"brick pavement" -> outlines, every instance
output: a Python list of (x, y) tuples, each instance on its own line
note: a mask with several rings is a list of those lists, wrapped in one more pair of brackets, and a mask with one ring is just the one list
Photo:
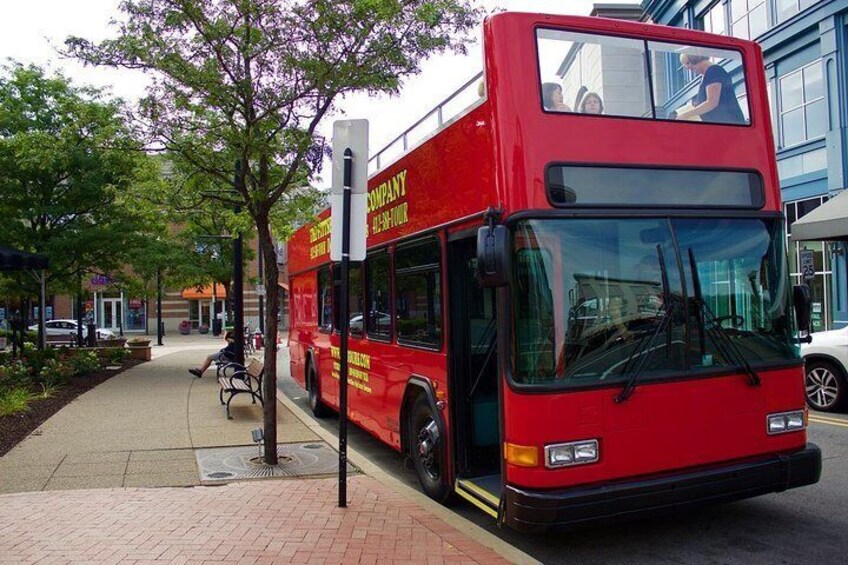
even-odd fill
[(0, 563), (293, 563), (316, 564), (351, 563), (373, 564), (388, 563), (506, 563), (503, 558), (413, 502), (368, 476), (355, 476), (348, 480), (349, 505), (346, 509), (337, 508), (337, 479), (279, 480), (234, 483), (220, 487), (141, 489), (134, 488), (22, 493), (0, 496)]

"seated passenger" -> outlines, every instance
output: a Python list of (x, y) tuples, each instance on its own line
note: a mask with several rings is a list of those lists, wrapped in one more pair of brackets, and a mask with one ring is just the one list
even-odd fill
[(561, 86), (555, 83), (549, 83), (543, 83), (542, 88), (543, 102), (545, 110), (561, 112), (572, 112), (571, 108), (566, 105), (563, 100), (563, 95)]
[(582, 99), (578, 108), (580, 113), (591, 114), (595, 114), (599, 115), (604, 113), (604, 106), (601, 98), (596, 92), (588, 92)]
[(698, 116), (701, 121), (723, 123), (744, 124), (746, 121), (735, 95), (732, 78), (721, 66), (711, 63), (710, 58), (706, 56), (689, 54), (684, 53), (680, 55), (681, 64), (686, 68), (702, 76), (698, 92), (692, 101), (691, 107), (687, 105), (677, 111), (677, 120), (691, 120)]

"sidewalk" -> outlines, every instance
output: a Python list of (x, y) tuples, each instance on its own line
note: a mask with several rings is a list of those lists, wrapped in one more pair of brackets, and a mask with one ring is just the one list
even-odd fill
[[(251, 444), (250, 431), (261, 425), (261, 406), (251, 404), (249, 398), (235, 397), (231, 409), (234, 420), (228, 421), (218, 400), (218, 386), (211, 371), (202, 379), (191, 378), (186, 369), (219, 346), (218, 341), (201, 336), (166, 340), (168, 347), (156, 348), (154, 361), (135, 367), (80, 396), (0, 460), (0, 494), (0, 512), (0, 562), (31, 563), (44, 559), (49, 562), (233, 562), (246, 563), (533, 562), (530, 558), (481, 529), (451, 514), (418, 493), (408, 493), (365, 462), (359, 467), (367, 473), (349, 476), (349, 508), (337, 509), (337, 478), (272, 479), (235, 482), (222, 487), (201, 486), (194, 449)], [(278, 436), (280, 443), (321, 441), (312, 424), (303, 422), (291, 411), (299, 408), (278, 403)]]

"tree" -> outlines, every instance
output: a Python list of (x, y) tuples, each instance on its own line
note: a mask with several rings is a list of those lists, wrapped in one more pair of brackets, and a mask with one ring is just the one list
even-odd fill
[[(141, 102), (138, 115), (152, 139), (189, 163), (196, 171), (228, 189), (216, 197), (228, 205), (241, 204), (254, 219), (264, 258), (266, 289), (276, 289), (279, 279), (271, 228), (276, 209), (304, 205), (297, 196), (320, 167), (327, 148), (315, 130), (339, 96), (352, 91), (397, 92), (401, 77), (417, 72), (424, 56), (449, 49), (462, 51), (467, 31), (479, 20), (479, 12), (466, 0), (126, 0), (120, 5), (125, 17), (116, 37), (96, 44), (73, 36), (66, 41), (67, 52), (89, 64), (149, 70), (154, 78), (147, 97)], [(277, 292), (267, 293), (264, 396), (265, 462), (276, 464), (276, 373), (276, 341), (279, 300)], [(277, 212), (277, 217), (291, 216), (291, 212)]]
[[(126, 127), (119, 102), (107, 100), (99, 89), (74, 87), (62, 74), (48, 76), (38, 67), (14, 64), (3, 68), (0, 78), (0, 218), (0, 241), (18, 248), (44, 255), (49, 259), (48, 283), (54, 289), (75, 290), (79, 276), (86, 271), (110, 272), (118, 270), (128, 249), (138, 244), (142, 223), (128, 200), (129, 187), (151, 181), (157, 173), (139, 142)], [(34, 283), (24, 277), (16, 281), (24, 294), (34, 294)]]

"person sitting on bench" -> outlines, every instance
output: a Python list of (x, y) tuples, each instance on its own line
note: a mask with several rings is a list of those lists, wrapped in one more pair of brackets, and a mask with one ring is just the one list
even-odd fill
[(200, 368), (191, 368), (188, 371), (199, 379), (214, 361), (223, 364), (234, 362), (236, 357), (236, 348), (235, 341), (232, 331), (227, 331), (225, 335), (226, 346), (216, 353), (207, 356), (203, 364)]

